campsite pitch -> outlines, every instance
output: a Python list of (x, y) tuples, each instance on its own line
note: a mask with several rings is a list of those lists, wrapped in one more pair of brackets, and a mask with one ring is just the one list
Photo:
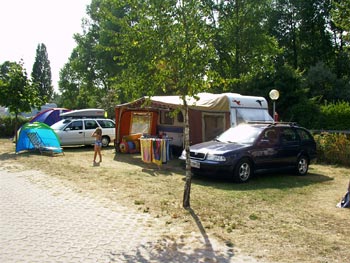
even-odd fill
[(348, 238), (350, 234), (348, 223), (350, 219), (350, 210), (335, 207), (346, 191), (350, 175), (350, 169), (340, 167), (320, 165), (310, 165), (310, 175), (301, 177), (287, 174), (266, 174), (255, 177), (247, 184), (235, 184), (228, 178), (204, 178), (194, 177), (192, 182), (191, 199), (192, 214), (182, 208), (182, 199), (184, 187), (184, 171), (179, 162), (174, 160), (159, 169), (151, 164), (144, 164), (138, 154), (115, 154), (113, 147), (102, 150), (103, 162), (98, 168), (92, 167), (93, 147), (84, 147), (64, 148), (65, 155), (54, 157), (32, 153), (14, 154), (14, 144), (9, 140), (0, 139), (0, 161), (6, 163), (8, 169), (19, 170), (39, 170), (59, 180), (66, 186), (79, 193), (85, 193), (98, 198), (107, 198), (125, 206), (132, 211), (147, 214), (164, 222), (164, 227), (176, 229), (186, 229), (185, 236), (194, 231), (200, 231), (205, 235), (213, 235), (227, 247), (238, 248), (245, 254), (254, 257), (260, 262), (350, 262)]

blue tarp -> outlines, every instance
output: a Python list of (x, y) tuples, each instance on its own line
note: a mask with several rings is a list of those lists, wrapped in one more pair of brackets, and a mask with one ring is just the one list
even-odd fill
[(19, 133), (18, 140), (16, 146), (16, 152), (28, 150), (33, 150), (37, 149), (30, 140), (27, 134), (30, 133), (36, 133), (40, 139), (44, 147), (50, 147), (53, 152), (59, 153), (63, 152), (60, 145), (60, 141), (58, 137), (52, 128), (44, 123), (38, 122), (32, 123), (27, 123), (22, 126)]

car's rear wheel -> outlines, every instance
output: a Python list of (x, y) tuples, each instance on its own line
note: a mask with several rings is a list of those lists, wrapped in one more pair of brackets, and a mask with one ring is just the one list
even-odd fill
[(253, 174), (253, 168), (252, 163), (249, 159), (245, 158), (239, 161), (235, 167), (233, 177), (234, 181), (240, 183), (244, 183), (248, 181), (251, 177)]
[(309, 166), (309, 159), (304, 155), (303, 155), (298, 158), (296, 168), (296, 172), (297, 174), (302, 176), (307, 174)]
[(107, 136), (103, 136), (102, 139), (102, 145), (103, 147), (107, 147), (108, 146), (110, 142), (110, 138)]

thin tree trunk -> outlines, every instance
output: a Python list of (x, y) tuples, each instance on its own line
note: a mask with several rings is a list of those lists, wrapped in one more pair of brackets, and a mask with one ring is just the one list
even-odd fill
[(185, 141), (186, 159), (186, 176), (184, 189), (183, 204), (183, 208), (188, 209), (190, 209), (190, 200), (191, 184), (192, 178), (190, 162), (189, 147), (189, 124), (188, 111), (188, 107), (186, 102), (184, 98), (185, 112), (185, 129), (184, 133), (185, 137)]
[(17, 137), (18, 123), (18, 114), (16, 111), (15, 116), (15, 122), (14, 126), (15, 140), (16, 145), (17, 147), (18, 135)]

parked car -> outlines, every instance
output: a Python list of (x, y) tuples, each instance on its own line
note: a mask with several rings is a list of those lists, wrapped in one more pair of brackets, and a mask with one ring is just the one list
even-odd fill
[(102, 146), (104, 147), (108, 146), (111, 141), (114, 141), (115, 137), (115, 124), (113, 120), (100, 118), (93, 119), (87, 118), (82, 119), (64, 119), (52, 125), (51, 128), (55, 131), (59, 138), (62, 146), (73, 145), (89, 145), (94, 144), (95, 138), (90, 136), (97, 127), (102, 127)]
[[(316, 144), (313, 137), (307, 129), (298, 126), (294, 124), (272, 123), (266, 123), (264, 124), (243, 124), (229, 129), (220, 135), (214, 140), (194, 145), (190, 147), (190, 153), (191, 169), (194, 174), (213, 173), (227, 173), (233, 176), (234, 181), (239, 182), (247, 182), (256, 171), (269, 170), (285, 168), (291, 168), (299, 175), (307, 175), (310, 162), (316, 158)], [(186, 160), (186, 152), (183, 150), (180, 160)]]

